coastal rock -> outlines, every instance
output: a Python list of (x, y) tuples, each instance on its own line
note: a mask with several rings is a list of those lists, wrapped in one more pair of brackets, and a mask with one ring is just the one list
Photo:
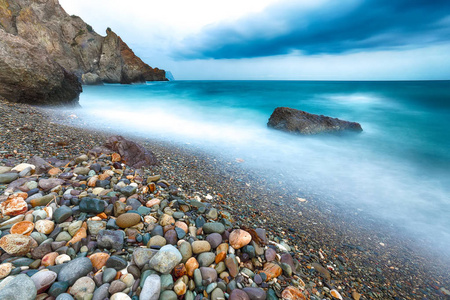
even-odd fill
[(305, 300), (307, 299), (302, 292), (298, 289), (292, 286), (288, 286), (288, 287), (284, 289), (281, 295), (284, 298), (282, 299), (291, 300)]
[(47, 270), (43, 270), (39, 272), (38, 272), (32, 276), (31, 275), (31, 279), (34, 283), (37, 290), (38, 295), (39, 294), (47, 290), (55, 281), (57, 277), (57, 275), (55, 272)]
[(33, 44), (21, 37), (6, 32), (0, 29), (0, 95), (13, 102), (23, 102), (35, 104), (60, 104), (73, 104), (77, 102), (79, 94), (82, 91), (81, 86), (76, 76), (70, 73), (53, 60), (39, 43)]
[(11, 227), (10, 232), (12, 234), (20, 234), (24, 235), (29, 236), (33, 230), (35, 226), (32, 222), (28, 221), (23, 221), (16, 223)]
[(85, 257), (80, 257), (82, 258), (77, 258), (71, 261), (64, 266), (61, 270), (58, 275), (58, 281), (67, 281), (71, 286), (77, 280), (82, 277), (86, 275), (93, 270), (93, 267), (90, 259)]
[(4, 264), (0, 264), (0, 279), (2, 279), (8, 276), (13, 268), (13, 265), (10, 263), (2, 263)]
[(235, 249), (239, 249), (249, 244), (251, 240), (251, 234), (246, 231), (239, 229), (237, 229), (232, 231), (229, 237), (229, 241), (231, 246)]
[(10, 234), (3, 236), (0, 240), (0, 247), (6, 252), (11, 255), (17, 256), (21, 256), (25, 255), (30, 251), (32, 247), (36, 242), (30, 237), (18, 234)]
[(24, 274), (20, 274), (8, 282), (0, 291), (0, 299), (5, 300), (13, 300), (17, 299), (26, 300), (32, 300), (36, 298), (37, 292), (34, 282), (28, 276)]
[(116, 223), (119, 227), (123, 228), (127, 228), (133, 226), (137, 224), (141, 221), (141, 218), (139, 214), (135, 213), (126, 213), (121, 215), (116, 219)]
[(24, 213), (28, 210), (27, 205), (27, 204), (22, 197), (18, 196), (12, 196), (5, 201), (0, 204), (0, 209), (3, 215), (12, 216), (16, 216)]
[(97, 237), (97, 241), (99, 248), (112, 249), (120, 250), (123, 246), (123, 243), (125, 236), (123, 231), (105, 230), (100, 230), (98, 233)]
[(157, 253), (157, 250), (145, 248), (138, 248), (134, 250), (133, 255), (133, 260), (138, 267), (141, 268)]
[(141, 300), (158, 300), (160, 295), (161, 284), (161, 280), (159, 276), (155, 274), (151, 274), (153, 275), (148, 276), (145, 281), (139, 298)]
[(170, 245), (163, 246), (150, 260), (149, 264), (151, 268), (161, 273), (166, 274), (170, 273), (175, 266), (181, 262), (182, 258), (180, 253), (174, 246)]
[(299, 134), (308, 135), (323, 133), (330, 133), (344, 131), (348, 131), (361, 132), (362, 130), (360, 123), (346, 121), (321, 115), (312, 114), (304, 111), (286, 107), (277, 107), (272, 114), (267, 124), (268, 127), (283, 131)]
[(126, 139), (121, 136), (111, 136), (106, 142), (104, 146), (109, 149), (120, 154), (122, 160), (126, 162), (126, 164), (131, 166), (135, 168), (139, 168), (143, 166), (155, 165), (157, 164), (157, 160), (155, 155), (140, 145), (132, 141)]
[(76, 16), (69, 16), (57, 1), (38, 1), (4, 0), (0, 5), (0, 95), (13, 102), (26, 102), (36, 104), (50, 104), (56, 105), (77, 103), (81, 87), (80, 81), (86, 84), (98, 84), (101, 80), (112, 83), (124, 83), (141, 82), (157, 80), (166, 80), (165, 71), (150, 67), (137, 57), (122, 39), (108, 28), (106, 37), (102, 37), (94, 31), (92, 27)]

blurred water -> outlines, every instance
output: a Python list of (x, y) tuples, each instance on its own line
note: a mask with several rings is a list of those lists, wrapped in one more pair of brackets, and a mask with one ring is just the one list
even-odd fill
[[(89, 121), (90, 126), (103, 126), (111, 129), (180, 143), (190, 143), (218, 154), (244, 159), (247, 168), (255, 168), (263, 172), (272, 172), (274, 177), (291, 178), (301, 189), (307, 186), (334, 197), (346, 205), (362, 209), (377, 217), (403, 227), (412, 233), (430, 237), (444, 246), (450, 245), (450, 81), (412, 82), (322, 82), (288, 81), (175, 81), (130, 85), (85, 86), (79, 102), (83, 108), (78, 113)], [(339, 136), (295, 136), (268, 129), (266, 124), (273, 110), (280, 105), (361, 123), (364, 133)]]

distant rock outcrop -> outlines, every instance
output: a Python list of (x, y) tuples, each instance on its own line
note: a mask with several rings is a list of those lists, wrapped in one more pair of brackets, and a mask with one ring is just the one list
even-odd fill
[(306, 135), (309, 135), (323, 133), (334, 133), (342, 131), (348, 131), (361, 132), (362, 128), (359, 123), (346, 121), (321, 115), (311, 114), (307, 112), (287, 107), (277, 107), (272, 114), (267, 125), (272, 128), (288, 132)]
[[(53, 82), (58, 75), (61, 79), (61, 87), (72, 85), (73, 77), (69, 74), (73, 73), (82, 84), (97, 84), (101, 82), (116, 83), (129, 83), (159, 80), (166, 81), (165, 71), (157, 68), (152, 68), (137, 57), (122, 39), (108, 28), (106, 37), (101, 36), (80, 18), (76, 16), (69, 16), (60, 5), (57, 0), (0, 0), (0, 30), (1, 34), (0, 47), (3, 51), (0, 60), (0, 94), (11, 101), (29, 102), (38, 104), (43, 103), (56, 103), (60, 94), (58, 89), (52, 88), (48, 85), (47, 89), (55, 91), (51, 93), (44, 91), (36, 97), (28, 97), (33, 95), (33, 90), (27, 91), (28, 96), (17, 97), (9, 91), (12, 85), (24, 92), (28, 85), (37, 86), (43, 82)], [(81, 89), (78, 87), (68, 92), (63, 102), (75, 102)], [(19, 74), (24, 74), (23, 67), (18, 61), (24, 60), (38, 68), (28, 68), (27, 78), (20, 78)], [(45, 69), (54, 69), (56, 76), (51, 76), (45, 72), (38, 72)], [(11, 77), (9, 81), (3, 81), (7, 77)], [(56, 71), (58, 64), (61, 70)]]

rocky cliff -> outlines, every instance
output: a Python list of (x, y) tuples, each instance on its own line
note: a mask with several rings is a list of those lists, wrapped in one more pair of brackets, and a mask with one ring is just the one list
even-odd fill
[[(61, 97), (67, 102), (76, 101), (77, 96), (72, 99), (65, 99), (74, 95), (78, 95), (81, 88), (74, 80), (73, 73), (83, 84), (95, 84), (103, 82), (114, 83), (127, 83), (157, 80), (166, 80), (165, 71), (157, 68), (152, 68), (137, 57), (122, 39), (108, 28), (106, 38), (98, 34), (78, 16), (69, 16), (60, 5), (57, 0), (0, 0), (0, 32), (1, 36), (0, 45), (1, 52), (0, 61), (0, 94), (12, 101), (39, 103), (57, 103)], [(48, 91), (42, 90), (39, 97), (33, 97), (32, 90), (25, 92), (29, 86), (38, 86), (45, 81)], [(27, 74), (26, 79), (20, 76)], [(70, 88), (64, 92), (63, 88)]]

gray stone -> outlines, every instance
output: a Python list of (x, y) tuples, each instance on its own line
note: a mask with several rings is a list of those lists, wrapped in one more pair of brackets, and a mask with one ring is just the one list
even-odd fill
[(90, 170), (89, 168), (85, 167), (78, 167), (74, 169), (73, 172), (74, 173), (78, 175), (88, 175), (88, 174)]
[(174, 246), (170, 245), (163, 246), (150, 260), (149, 264), (151, 268), (161, 273), (166, 274), (170, 273), (175, 266), (181, 262), (182, 258), (181, 254)]
[(113, 268), (118, 271), (119, 271), (126, 268), (127, 266), (127, 261), (123, 258), (119, 256), (115, 255), (111, 256), (110, 256), (106, 262), (105, 266), (108, 268)]
[(92, 300), (103, 300), (107, 298), (108, 298), (109, 294), (108, 290), (110, 285), (109, 283), (104, 283), (106, 284), (103, 284), (95, 290)]
[(190, 243), (186, 242), (182, 242), (179, 247), (179, 250), (182, 256), (182, 262), (185, 263), (191, 256), (192, 258), (192, 247)]
[(209, 234), (206, 239), (210, 244), (211, 246), (211, 248), (215, 249), (216, 247), (222, 243), (222, 236), (220, 234), (216, 233), (211, 233), (213, 234)]
[(141, 300), (158, 300), (160, 295), (160, 287), (161, 283), (159, 275), (153, 274), (146, 278), (139, 298)]
[(64, 180), (62, 179), (51, 178), (47, 179), (40, 179), (38, 184), (44, 191), (49, 190), (64, 183)]
[(162, 292), (159, 299), (164, 300), (178, 300), (177, 295), (174, 291), (170, 290), (166, 290)]
[(93, 270), (93, 267), (90, 259), (85, 257), (80, 257), (82, 258), (77, 258), (71, 261), (66, 265), (62, 268), (58, 275), (58, 281), (67, 281), (71, 285), (78, 279), (86, 275)]
[(206, 223), (203, 225), (203, 229), (204, 233), (208, 234), (212, 233), (216, 233), (221, 234), (225, 231), (225, 227), (222, 223), (216, 222), (212, 222), (210, 223)]
[(56, 299), (57, 300), (74, 300), (74, 298), (72, 297), (73, 296), (67, 293), (62, 293), (61, 295), (60, 293)]
[(106, 228), (106, 222), (104, 221), (98, 221), (88, 220), (87, 223), (88, 229), (90, 234), (94, 236), (98, 235), (99, 231), (101, 230), (105, 230)]
[(201, 273), (202, 279), (202, 285), (206, 286), (212, 283), (213, 282), (217, 281), (217, 273), (215, 269), (214, 268), (204, 267), (200, 267), (199, 269)]
[(246, 292), (250, 299), (251, 300), (265, 300), (266, 298), (266, 293), (262, 288), (250, 287), (246, 287), (242, 289), (244, 290), (242, 291)]
[(247, 293), (242, 290), (238, 289), (234, 289), (231, 293), (229, 299), (230, 300), (250, 300), (249, 295), (248, 297)]
[(38, 156), (34, 156), (27, 162), (30, 164), (35, 165), (36, 168), (35, 171), (36, 174), (40, 174), (45, 173), (53, 167), (46, 161), (42, 158)]
[(129, 196), (134, 195), (132, 194), (136, 193), (137, 188), (134, 186), (129, 185), (127, 186), (126, 186), (120, 189), (120, 192), (124, 195), (128, 197)]
[(18, 299), (23, 300), (32, 300), (36, 298), (37, 292), (35, 285), (31, 278), (24, 274), (20, 274), (11, 280), (7, 283), (3, 287), (0, 291), (0, 299), (5, 300), (14, 300)]
[(18, 177), (19, 179), (19, 174), (17, 173), (2, 173), (4, 174), (0, 174), (0, 184), (8, 184), (17, 179)]
[(53, 283), (48, 292), (49, 295), (55, 297), (59, 297), (57, 296), (63, 293), (66, 292), (69, 286), (68, 282), (57, 282)]
[(107, 268), (103, 270), (102, 281), (104, 283), (108, 283), (112, 282), (117, 274), (117, 271), (113, 268)]
[(97, 240), (98, 246), (99, 248), (114, 249), (119, 250), (123, 248), (123, 245), (125, 236), (123, 231), (107, 230), (100, 230), (97, 236)]
[(158, 252), (157, 250), (145, 248), (136, 248), (133, 253), (133, 260), (138, 267), (141, 268)]
[(63, 222), (72, 215), (72, 210), (70, 207), (63, 205), (56, 209), (53, 215), (53, 218), (56, 223), (61, 223)]
[(0, 166), (0, 174), (6, 173), (10, 171), (11, 171), (12, 168), (10, 167), (4, 166)]
[(211, 252), (205, 252), (198, 255), (197, 260), (201, 268), (202, 267), (207, 267), (214, 263), (215, 259), (215, 254)]
[(223, 291), (219, 288), (216, 288), (212, 291), (211, 296), (211, 300), (221, 300), (225, 299), (225, 296)]
[(93, 198), (83, 198), (80, 203), (79, 205), (80, 211), (90, 213), (98, 214), (104, 211), (105, 207), (106, 207), (105, 202), (101, 200)]
[(128, 286), (125, 283), (120, 280), (116, 280), (112, 282), (108, 290), (108, 291), (110, 294), (114, 294), (120, 292), (121, 292)]
[(174, 283), (172, 275), (168, 274), (164, 274), (160, 276), (161, 282), (161, 290), (172, 290), (173, 288)]

